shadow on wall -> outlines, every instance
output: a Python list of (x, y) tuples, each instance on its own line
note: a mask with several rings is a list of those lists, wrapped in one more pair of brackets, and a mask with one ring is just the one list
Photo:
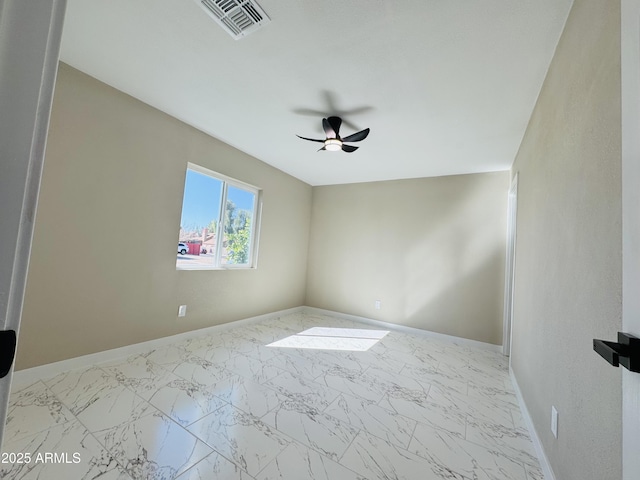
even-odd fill
[(505, 229), (504, 219), (490, 208), (482, 208), (485, 199), (482, 190), (472, 189), (457, 202), (454, 210), (450, 210), (437, 227), (432, 227), (414, 241), (404, 258), (404, 302), (402, 310), (405, 323), (409, 326), (465, 337), (501, 345), (504, 289)]
[(404, 325), (499, 345), (502, 343), (503, 321), (503, 307), (504, 251), (496, 247), (492, 252), (484, 257), (480, 263), (475, 262), (472, 268), (466, 268), (462, 271), (453, 269), (450, 277), (441, 281), (437, 278), (430, 277), (427, 271), (422, 272), (422, 278), (416, 278), (407, 287)]

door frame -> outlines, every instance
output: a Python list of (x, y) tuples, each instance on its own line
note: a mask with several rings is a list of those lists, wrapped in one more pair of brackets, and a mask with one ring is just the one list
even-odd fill
[[(623, 285), (623, 331), (634, 335), (640, 336), (640, 260), (640, 179), (640, 90), (640, 0), (621, 0), (621, 110), (622, 140), (622, 167)], [(637, 451), (640, 440), (640, 374), (622, 370), (622, 454), (623, 480), (634, 480), (640, 478), (640, 456)]]
[(515, 286), (515, 267), (516, 257), (515, 253), (517, 232), (517, 202), (518, 180), (518, 173), (517, 171), (512, 180), (508, 194), (507, 213), (507, 237), (506, 242), (505, 281), (503, 324), (503, 355), (511, 357), (513, 313)]
[[(18, 335), (22, 312), (36, 211), (56, 75), (57, 71), (66, 0), (0, 0), (0, 111), (11, 113), (0, 118), (0, 201), (3, 210), (0, 219), (0, 319), (0, 330), (14, 330)], [(13, 370), (13, 364), (8, 374), (0, 380), (0, 447), (3, 437)]]

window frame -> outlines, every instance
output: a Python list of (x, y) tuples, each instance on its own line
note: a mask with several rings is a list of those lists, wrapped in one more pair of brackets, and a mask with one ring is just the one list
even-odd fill
[[(183, 204), (186, 187), (186, 175), (189, 170), (212, 178), (222, 183), (220, 198), (220, 211), (217, 220), (218, 228), (213, 265), (199, 265), (179, 266), (176, 262), (176, 270), (186, 271), (193, 270), (244, 270), (257, 269), (259, 239), (262, 208), (262, 189), (255, 186), (209, 169), (200, 165), (188, 162), (185, 172), (185, 180), (183, 190)], [(247, 264), (222, 264), (222, 246), (224, 242), (224, 233), (220, 234), (224, 229), (224, 224), (229, 186), (244, 190), (254, 194), (251, 223), (250, 241)], [(182, 223), (182, 211), (181, 213), (180, 223)], [(180, 236), (177, 241), (180, 242)]]

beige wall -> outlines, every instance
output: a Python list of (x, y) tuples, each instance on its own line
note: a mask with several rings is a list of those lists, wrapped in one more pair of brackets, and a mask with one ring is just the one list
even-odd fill
[[(502, 341), (502, 325), (507, 192), (509, 187), (509, 172), (492, 173), (318, 187), (314, 188), (306, 299), (306, 305), (358, 315), (407, 326), (498, 344)], [(381, 300), (381, 310), (374, 309), (375, 300)]]
[[(513, 168), (519, 174), (515, 294), (512, 365), (526, 403), (558, 480), (621, 479), (621, 375), (592, 351), (592, 338), (614, 339), (621, 324), (621, 138), (620, 113), (620, 0), (587, 1), (576, 0)], [(556, 440), (550, 432), (550, 412), (553, 404), (559, 411), (559, 436)]]
[[(296, 306), (304, 303), (308, 238), (312, 192), (311, 187), (61, 63), (56, 90), (36, 224), (16, 369), (24, 368)], [(264, 204), (260, 242), (259, 269), (237, 271), (176, 271), (176, 251), (186, 166), (189, 161), (262, 188)], [(177, 319), (178, 305), (187, 304), (187, 317)]]

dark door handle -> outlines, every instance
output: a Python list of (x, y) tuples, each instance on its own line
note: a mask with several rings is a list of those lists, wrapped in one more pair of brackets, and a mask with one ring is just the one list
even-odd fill
[(629, 370), (633, 372), (640, 372), (640, 339), (632, 335), (620, 332), (618, 332), (618, 343), (595, 339), (593, 341), (593, 349), (610, 364), (615, 367), (622, 365)]
[(0, 331), (0, 378), (5, 377), (9, 372), (14, 361), (16, 346), (16, 332), (13, 330)]

